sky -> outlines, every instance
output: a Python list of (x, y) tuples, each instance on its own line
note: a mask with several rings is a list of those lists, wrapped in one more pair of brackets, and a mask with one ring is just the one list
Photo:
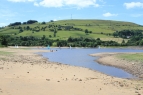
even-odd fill
[(143, 0), (0, 0), (0, 27), (2, 27), (11, 24), (9, 23), (20, 22), (25, 22), (29, 20), (36, 20), (39, 22), (44, 22), (42, 21), (48, 22), (51, 20), (55, 20), (55, 21), (59, 20), (76, 19), (95, 19), (110, 20), (123, 21), (132, 22), (138, 24), (143, 25)]

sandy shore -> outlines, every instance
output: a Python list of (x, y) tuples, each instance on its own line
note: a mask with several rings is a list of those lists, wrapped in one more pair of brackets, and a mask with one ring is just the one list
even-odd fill
[(143, 81), (136, 80), (132, 80), (117, 78), (109, 76), (106, 75), (99, 72), (90, 70), (86, 68), (70, 66), (68, 65), (62, 65), (64, 64), (50, 62), (46, 59), (34, 53), (39, 52), (50, 52), (46, 50), (30, 50), (24, 49), (0, 48), (0, 51), (14, 52), (11, 54), (1, 54), (0, 57), (0, 95), (142, 95), (143, 91)]

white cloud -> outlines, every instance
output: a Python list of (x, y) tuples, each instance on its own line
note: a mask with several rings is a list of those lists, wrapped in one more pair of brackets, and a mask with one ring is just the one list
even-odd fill
[(135, 17), (139, 17), (143, 16), (143, 14), (133, 14), (130, 16)]
[(7, 1), (16, 2), (34, 2), (36, 0), (9, 0)]
[(109, 17), (114, 16), (118, 16), (118, 14), (112, 14), (108, 12), (102, 15), (105, 17)]
[[(16, 2), (14, 3), (19, 2), (33, 2), (34, 4), (34, 6), (38, 6), (49, 7), (60, 7), (67, 6), (71, 7), (82, 8), (90, 6), (99, 7), (99, 4), (96, 3), (97, 0), (9, 0), (7, 1)], [(103, 0), (98, 0), (101, 2), (103, 2)]]
[(36, 2), (34, 2), (34, 6), (38, 6), (37, 7), (40, 5)]
[(143, 3), (139, 2), (133, 2), (129, 3), (124, 3), (124, 7), (125, 5), (127, 9), (129, 9), (137, 7), (143, 8)]
[(40, 2), (39, 5), (46, 7), (62, 7), (64, 2), (63, 1), (65, 0), (56, 0), (58, 1), (50, 0), (44, 0)]
[(96, 0), (62, 0), (65, 1), (65, 5), (71, 5), (79, 7), (84, 7), (93, 6), (98, 7), (100, 5), (96, 4)]
[(96, 4), (96, 0), (56, 0), (58, 1), (50, 0), (44, 0), (40, 2), (39, 5), (46, 7), (56, 7), (69, 6), (75, 6), (79, 8), (88, 7), (89, 6), (93, 6), (97, 7), (100, 5)]

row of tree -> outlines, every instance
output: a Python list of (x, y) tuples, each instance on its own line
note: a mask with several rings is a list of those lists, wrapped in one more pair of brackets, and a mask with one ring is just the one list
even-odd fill
[[(56, 46), (64, 46), (81, 47), (96, 47), (100, 45), (103, 46), (136, 46), (141, 45), (139, 46), (143, 45), (143, 36), (142, 32), (143, 32), (142, 30), (121, 30), (123, 31), (118, 31), (112, 34), (114, 35), (116, 34), (115, 38), (116, 37), (121, 37), (126, 38), (126, 36), (130, 36), (130, 38), (126, 43), (123, 39), (122, 43), (118, 43), (114, 41), (104, 41), (100, 40), (100, 38), (95, 39), (91, 38), (77, 37), (79, 38), (70, 37), (66, 40), (58, 40), (60, 39), (55, 40), (49, 39), (44, 35), (43, 36), (39, 38), (32, 36), (27, 36), (23, 37), (23, 36), (18, 37), (14, 37), (9, 35), (1, 35), (0, 38), (0, 44), (6, 46), (12, 46), (16, 45), (25, 46), (45, 46), (49, 45), (52, 46), (54, 42), (55, 44), (56, 42)], [(56, 30), (53, 31), (55, 37), (56, 36), (57, 30)]]
[(51, 45), (52, 47), (53, 41), (53, 40), (46, 38), (44, 34), (43, 37), (39, 38), (33, 36), (29, 36), (21, 37), (23, 36), (17, 37), (13, 37), (9, 35), (1, 35), (0, 37), (0, 41), (1, 45), (6, 46), (13, 46), (17, 45), (22, 46), (42, 46)]
[(82, 31), (86, 33), (84, 34), (92, 33), (92, 31), (90, 31), (87, 29), (84, 30), (84, 31), (80, 28), (75, 28), (72, 26), (68, 26), (54, 25), (51, 24), (46, 26), (40, 27), (41, 26), (30, 27), (29, 25), (25, 26), (21, 27), (23, 26), (15, 26), (17, 27), (13, 26), (12, 25), (11, 29), (18, 29), (19, 31), (19, 33), (21, 33), (25, 31), (32, 31), (32, 33), (37, 32), (44, 31), (49, 30), (47, 31), (53, 32), (54, 37), (56, 37), (56, 33), (59, 31), (63, 30), (68, 31)]
[(138, 36), (134, 36), (129, 39), (131, 40), (127, 40), (129, 41), (125, 44), (127, 45), (132, 46), (143, 46), (143, 35), (136, 35)]
[(114, 41), (104, 41), (100, 40), (100, 38), (95, 39), (91, 38), (87, 38), (81, 37), (77, 38), (69, 37), (67, 41), (70, 45), (74, 47), (74, 46), (81, 47), (98, 47), (99, 45), (104, 46), (119, 46), (122, 45)]
[(7, 26), (16, 26), (24, 24), (32, 24), (37, 22), (39, 21), (33, 20), (29, 20), (26, 22), (22, 22), (24, 23), (18, 22), (11, 23)]
[(81, 37), (77, 38), (69, 37), (68, 40), (58, 40), (60, 39), (54, 40), (46, 38), (46, 37), (44, 34), (43, 37), (39, 38), (33, 36), (29, 36), (21, 37), (23, 36), (17, 37), (13, 37), (9, 35), (1, 35), (0, 37), (0, 41), (1, 45), (8, 46), (13, 46), (17, 45), (22, 46), (46, 46), (48, 45), (53, 46), (53, 43), (56, 43), (56, 46), (62, 46), (60, 47), (64, 46), (81, 47), (97, 47), (98, 45), (107, 46), (117, 46), (121, 45), (116, 42), (114, 41), (101, 41), (98, 37), (97, 39), (87, 38)]
[(143, 30), (138, 30), (140, 29), (136, 30), (123, 30), (114, 32), (113, 35), (115, 37), (120, 37), (126, 39), (130, 39), (126, 42), (127, 43), (123, 42), (122, 41), (123, 45), (128, 46), (142, 46), (143, 44)]
[[(41, 26), (30, 27), (29, 25), (22, 27), (21, 25), (20, 27), (21, 23), (19, 22), (14, 23), (10, 24), (12, 30), (13, 29), (20, 29), (24, 31), (24, 30), (37, 31), (35, 30), (41, 31), (45, 31), (46, 29), (52, 31), (55, 29), (61, 31), (59, 30), (72, 31), (83, 31), (83, 29), (74, 27), (72, 26), (65, 26), (57, 25), (53, 25), (51, 24), (46, 26), (40, 27)], [(92, 32), (90, 31), (89, 31), (86, 29), (87, 34), (88, 32)], [(15, 26), (15, 25), (19, 25), (19, 26)]]
[(142, 35), (143, 30), (120, 30), (122, 31), (117, 31), (113, 33), (114, 38), (115, 37), (128, 38), (136, 36)]
[(143, 45), (143, 36), (136, 36), (131, 38), (126, 44), (124, 40), (123, 39), (122, 43), (118, 43), (114, 41), (103, 41), (98, 38), (97, 39), (85, 38), (81, 37), (77, 38), (69, 37), (68, 40), (58, 40), (60, 39), (54, 40), (46, 38), (43, 34), (43, 37), (39, 38), (31, 36), (21, 37), (23, 36), (17, 37), (12, 37), (8, 35), (1, 35), (0, 38), (0, 44), (4, 46), (13, 46), (17, 45), (22, 46), (46, 46), (48, 45), (53, 46), (53, 43), (56, 43), (56, 46), (62, 46), (60, 47), (64, 46), (81, 47), (96, 47), (100, 45), (103, 46), (132, 46)]

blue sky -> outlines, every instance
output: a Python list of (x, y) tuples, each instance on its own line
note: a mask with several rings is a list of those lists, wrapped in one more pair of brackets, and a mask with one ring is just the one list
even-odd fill
[(133, 22), (138, 24), (143, 25), (143, 0), (0, 0), (0, 27), (3, 26), (5, 26), (11, 23), (16, 22), (24, 22), (28, 20), (36, 20), (40, 22), (44, 22), (43, 21), (47, 22), (51, 20), (58, 20), (71, 19), (71, 13), (73, 19), (98, 19), (111, 20), (124, 21)]

